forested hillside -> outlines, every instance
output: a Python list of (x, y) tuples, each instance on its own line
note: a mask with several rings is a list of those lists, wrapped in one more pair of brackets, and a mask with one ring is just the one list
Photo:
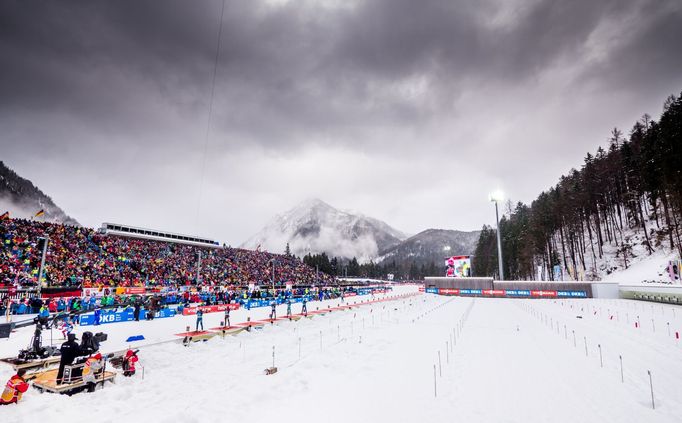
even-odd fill
[[(634, 259), (639, 259), (660, 249), (682, 253), (680, 226), (682, 219), (682, 96), (671, 96), (665, 101), (662, 115), (657, 121), (645, 114), (625, 136), (619, 129), (613, 129), (608, 147), (597, 149), (595, 154), (587, 154), (580, 169), (573, 169), (561, 178), (555, 186), (542, 193), (529, 205), (518, 203), (500, 221), (502, 239), (505, 279), (554, 279), (554, 266), (559, 265), (567, 279), (592, 280), (617, 268), (627, 268)], [(496, 229), (484, 226), (476, 250), (473, 269), (476, 275), (497, 275)], [(606, 255), (619, 266), (602, 264)]]

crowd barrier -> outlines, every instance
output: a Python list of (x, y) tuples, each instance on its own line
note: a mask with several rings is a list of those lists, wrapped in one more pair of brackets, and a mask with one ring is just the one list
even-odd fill
[(580, 290), (497, 290), (465, 289), (443, 288), (427, 287), (424, 292), (441, 295), (458, 296), (475, 296), (490, 297), (513, 298), (587, 298), (587, 292)]
[(226, 304), (206, 306), (190, 307), (182, 307), (182, 315), (186, 316), (189, 315), (196, 315), (199, 308), (203, 313), (207, 313), (224, 312), (229, 308), (231, 310), (236, 310), (240, 308), (240, 304), (236, 303), (232, 303), (230, 304)]
[[(134, 308), (126, 308), (121, 310), (105, 310), (101, 311), (99, 324), (107, 324), (125, 322), (134, 320)], [(80, 326), (88, 326), (95, 325), (95, 313), (88, 313), (80, 316)], [(154, 318), (165, 318), (174, 317), (176, 314), (176, 310), (169, 308), (163, 308), (154, 315)], [(145, 320), (147, 315), (147, 310), (140, 309), (139, 320)]]

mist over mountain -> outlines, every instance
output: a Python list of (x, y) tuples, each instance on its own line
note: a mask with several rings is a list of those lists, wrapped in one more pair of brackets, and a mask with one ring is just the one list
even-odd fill
[(1, 161), (0, 162), (0, 214), (9, 211), (12, 218), (30, 218), (36, 214), (39, 210), (44, 210), (45, 214), (40, 219), (45, 221), (75, 225), (80, 225), (77, 221), (69, 216), (59, 207), (55, 204), (51, 198), (44, 193), (30, 181), (20, 176)]
[(300, 256), (325, 252), (331, 255), (348, 258), (356, 257), (359, 261), (368, 261), (378, 256), (379, 252), (397, 245), (409, 236), (379, 220), (361, 215), (337, 209), (318, 199), (311, 199), (302, 203), (290, 210), (273, 218), (264, 228), (241, 245), (244, 248), (254, 249), (258, 247), (273, 252), (284, 252), (288, 242), (292, 254)]
[(398, 264), (405, 262), (428, 265), (432, 263), (438, 266), (446, 256), (472, 254), (478, 240), (480, 231), (465, 232), (452, 230), (428, 229), (414, 236), (409, 236), (382, 221), (356, 213), (339, 210), (320, 200), (315, 199), (305, 201), (289, 211), (277, 216), (260, 231), (242, 244), (243, 248), (256, 249), (259, 245), (263, 249), (274, 252), (283, 252), (288, 242), (292, 254), (303, 256), (309, 253), (314, 254), (326, 253), (328, 256), (348, 259), (356, 258), (360, 263), (394, 261)]

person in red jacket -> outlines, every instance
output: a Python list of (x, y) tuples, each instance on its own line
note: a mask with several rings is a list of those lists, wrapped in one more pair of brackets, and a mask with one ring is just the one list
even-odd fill
[(0, 398), (0, 405), (4, 405), (16, 403), (21, 399), (23, 393), (24, 393), (29, 389), (29, 384), (24, 380), (23, 376), (25, 375), (26, 371), (25, 369), (19, 369), (16, 375), (12, 376), (7, 383), (3, 392)]
[(129, 349), (126, 353), (123, 363), (124, 376), (129, 377), (134, 375), (136, 370), (135, 365), (138, 361), (137, 352)]

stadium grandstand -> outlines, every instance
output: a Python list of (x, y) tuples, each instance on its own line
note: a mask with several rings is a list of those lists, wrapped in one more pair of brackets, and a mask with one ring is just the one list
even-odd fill
[(82, 227), (21, 219), (5, 219), (0, 222), (0, 286), (20, 286), (25, 288), (38, 285), (38, 275), (43, 251), (38, 246), (40, 237), (48, 237), (42, 287), (157, 287), (199, 284), (212, 286), (223, 285), (246, 286), (250, 284), (270, 286), (303, 285), (329, 285), (337, 283), (335, 279), (306, 265), (298, 257), (219, 246), (214, 240), (115, 224), (105, 224), (98, 230)]
[(205, 247), (217, 248), (220, 244), (216, 241), (205, 238), (155, 230), (119, 224), (104, 222), (99, 230), (100, 234), (122, 236), (145, 239), (167, 242), (174, 242)]

